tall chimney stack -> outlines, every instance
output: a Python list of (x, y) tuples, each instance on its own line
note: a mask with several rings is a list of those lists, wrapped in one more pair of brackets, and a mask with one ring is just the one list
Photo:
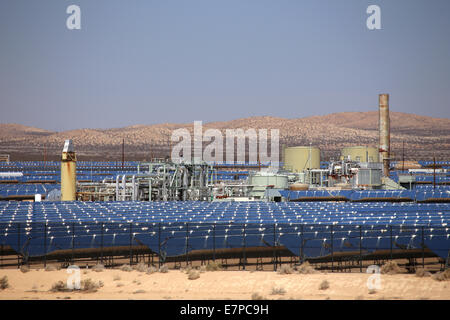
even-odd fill
[(389, 94), (380, 94), (379, 97), (379, 150), (380, 160), (383, 164), (383, 172), (384, 176), (389, 176), (390, 161), (390, 129), (389, 106)]

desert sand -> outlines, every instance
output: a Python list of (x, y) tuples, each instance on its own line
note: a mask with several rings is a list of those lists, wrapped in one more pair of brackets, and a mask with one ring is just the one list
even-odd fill
[[(96, 292), (89, 293), (83, 292), (50, 292), (52, 285), (60, 280), (66, 282), (69, 276), (64, 269), (56, 271), (32, 270), (25, 273), (12, 269), (0, 270), (0, 278), (7, 276), (9, 287), (0, 291), (0, 300), (11, 299), (15, 300), (34, 299), (70, 299), (74, 300), (95, 299), (103, 300), (120, 299), (154, 299), (181, 300), (186, 299), (201, 300), (216, 299), (235, 300), (239, 299), (250, 300), (255, 293), (265, 299), (285, 299), (306, 300), (344, 299), (348, 300), (361, 299), (391, 299), (395, 300), (406, 299), (427, 299), (450, 300), (450, 281), (436, 281), (429, 277), (421, 278), (411, 274), (381, 275), (381, 288), (375, 292), (370, 293), (366, 283), (371, 275), (362, 273), (279, 274), (275, 272), (261, 271), (214, 271), (200, 273), (200, 278), (190, 281), (185, 271), (179, 270), (171, 270), (167, 273), (155, 273), (149, 274), (136, 271), (127, 272), (117, 269), (109, 269), (98, 272), (91, 270), (80, 269), (81, 281), (89, 278), (97, 282), (102, 281), (104, 285)], [(319, 286), (326, 279), (330, 285), (328, 289), (320, 290)], [(282, 288), (285, 294), (273, 294), (273, 288)]]

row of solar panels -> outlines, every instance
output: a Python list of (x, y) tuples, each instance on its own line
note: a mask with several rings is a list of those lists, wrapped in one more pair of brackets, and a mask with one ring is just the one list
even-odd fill
[(329, 254), (332, 247), (334, 252), (353, 251), (360, 247), (365, 253), (380, 249), (397, 248), (422, 248), (422, 243), (443, 258), (447, 257), (450, 246), (450, 209), (448, 205), (439, 204), (321, 203), (209, 203), (187, 202), (141, 203), (79, 203), (0, 203), (0, 242), (28, 255), (41, 255), (58, 249), (83, 248), (95, 248), (128, 244), (132, 242), (147, 245), (156, 252), (162, 251), (169, 256), (182, 254), (189, 250), (220, 248), (235, 248), (245, 246), (262, 246), (284, 245), (295, 254), (303, 254), (309, 258)]
[(61, 188), (58, 185), (52, 184), (14, 184), (10, 185), (6, 184), (0, 184), (0, 197), (17, 196), (23, 196), (39, 194), (48, 194), (52, 190)]
[(450, 210), (448, 204), (434, 203), (421, 204), (413, 203), (326, 203), (322, 202), (300, 203), (271, 203), (253, 202), (249, 203), (193, 202), (48, 202), (34, 203), (12, 202), (0, 202), (0, 222), (12, 223), (17, 222), (24, 222), (28, 224), (35, 222), (58, 222), (62, 223), (75, 222), (117, 222), (121, 223), (138, 222), (147, 223), (151, 222), (174, 223), (184, 222), (197, 223), (298, 223), (321, 224), (369, 224), (424, 225), (447, 226)]
[(446, 199), (450, 200), (450, 191), (446, 189), (440, 189), (436, 190), (335, 190), (331, 191), (327, 190), (312, 190), (300, 191), (282, 190), (278, 192), (284, 197), (289, 200), (297, 200), (315, 198), (340, 198), (347, 201), (360, 201), (366, 199), (395, 199), (411, 201), (422, 201), (434, 199), (439, 199), (443, 200)]

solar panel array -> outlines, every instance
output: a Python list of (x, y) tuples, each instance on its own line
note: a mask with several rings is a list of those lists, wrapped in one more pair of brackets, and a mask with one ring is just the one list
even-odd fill
[(284, 190), (280, 191), (280, 194), (287, 199), (294, 200), (305, 198), (319, 198), (323, 197), (330, 198), (341, 198), (350, 201), (360, 201), (366, 199), (387, 199), (387, 198), (412, 201), (425, 201), (431, 199), (450, 200), (450, 189), (444, 188), (437, 188), (439, 189), (398, 190), (332, 190), (334, 191), (326, 190), (316, 190), (296, 191)]
[(40, 194), (47, 194), (51, 191), (55, 189), (60, 189), (60, 185), (50, 184), (0, 184), (0, 197), (18, 196), (22, 196)]
[(58, 249), (93, 248), (134, 244), (145, 244), (154, 251), (170, 256), (183, 254), (192, 250), (202, 249), (284, 245), (295, 254), (307, 257), (316, 257), (338, 252), (361, 250), (366, 254), (376, 250), (393, 248), (422, 248), (422, 244), (441, 257), (446, 259), (450, 248), (450, 206), (444, 203), (396, 203), (306, 202), (302, 203), (244, 202), (44, 202), (38, 203), (0, 202), (0, 244), (8, 245), (25, 255), (38, 256)]

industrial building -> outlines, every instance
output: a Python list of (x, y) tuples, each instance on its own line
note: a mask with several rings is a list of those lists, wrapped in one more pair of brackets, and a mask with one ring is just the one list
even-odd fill
[(99, 162), (77, 161), (76, 146), (69, 140), (65, 141), (59, 162), (0, 162), (0, 257), (15, 257), (0, 263), (0, 267), (33, 263), (39, 261), (68, 264), (77, 259), (100, 262), (112, 266), (115, 260), (126, 257), (130, 263), (164, 264), (221, 259), (221, 264), (228, 265), (227, 259), (240, 261), (234, 265), (243, 269), (253, 264), (258, 269), (267, 263), (275, 268), (282, 263), (308, 261), (321, 264), (323, 269), (340, 270), (361, 269), (376, 260), (407, 259), (406, 267), (412, 270), (419, 265), (425, 266), (427, 259), (433, 259), (432, 265), (441, 269), (449, 266), (450, 258), (450, 235), (448, 227), (450, 220), (450, 190), (449, 161), (418, 163), (414, 166), (392, 161), (390, 150), (389, 94), (380, 94), (379, 99), (379, 139), (370, 145), (344, 147), (335, 159), (321, 159), (321, 149), (312, 142), (305, 146), (287, 146), (282, 149), (283, 165), (274, 168), (268, 163), (246, 164), (208, 163), (200, 161), (176, 163), (166, 159), (157, 159), (147, 162)]

